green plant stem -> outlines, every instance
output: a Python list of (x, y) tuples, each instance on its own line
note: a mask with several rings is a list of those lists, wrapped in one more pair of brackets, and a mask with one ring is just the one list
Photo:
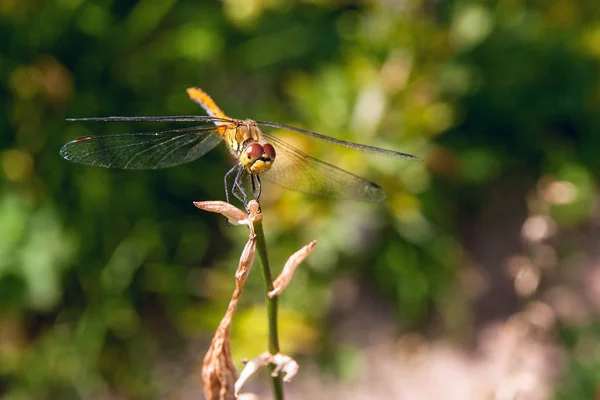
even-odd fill
[[(267, 293), (273, 289), (273, 280), (268, 258), (267, 249), (264, 232), (261, 220), (254, 222), (254, 228), (256, 235), (256, 245), (264, 281), (265, 283), (265, 292), (267, 307), (267, 311), (269, 334), (269, 352), (274, 355), (280, 352), (279, 346), (277, 320), (277, 297), (270, 298)], [(272, 381), (274, 396), (276, 400), (284, 400), (282, 381), (280, 375), (272, 377)], [(272, 370), (276, 367), (272, 366)]]

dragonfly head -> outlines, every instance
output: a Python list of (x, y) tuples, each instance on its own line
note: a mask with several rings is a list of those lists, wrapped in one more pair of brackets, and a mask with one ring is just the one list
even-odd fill
[(257, 175), (270, 169), (276, 157), (276, 153), (274, 147), (269, 143), (262, 145), (257, 142), (253, 142), (245, 148), (240, 157), (240, 162), (251, 174)]

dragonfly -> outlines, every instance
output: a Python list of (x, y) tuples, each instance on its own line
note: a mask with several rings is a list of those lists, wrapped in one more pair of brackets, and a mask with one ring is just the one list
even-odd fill
[(224, 176), (226, 200), (230, 202), (229, 194), (230, 180), (233, 176), (231, 192), (242, 203), (247, 204), (249, 196), (244, 186), (244, 177), (249, 176), (253, 197), (259, 199), (261, 192), (261, 178), (284, 188), (309, 194), (343, 199), (373, 202), (382, 202), (386, 197), (385, 191), (375, 183), (308, 155), (271, 133), (263, 132), (260, 128), (271, 128), (296, 132), (328, 144), (342, 146), (371, 154), (418, 161), (418, 157), (409, 154), (341, 140), (306, 130), (277, 123), (229, 118), (203, 89), (193, 87), (186, 89), (190, 99), (202, 106), (208, 116), (122, 116), (71, 118), (67, 121), (142, 122), (181, 122), (196, 123), (196, 126), (155, 132), (145, 132), (79, 137), (65, 144), (59, 152), (64, 159), (89, 166), (126, 169), (155, 169), (171, 167), (191, 162), (198, 159), (224, 141), (231, 155), (237, 162)]

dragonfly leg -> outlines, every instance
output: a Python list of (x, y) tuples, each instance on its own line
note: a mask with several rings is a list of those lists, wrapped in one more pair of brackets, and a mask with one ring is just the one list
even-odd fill
[(252, 188), (254, 197), (257, 201), (259, 199), (261, 192), (261, 183), (260, 176), (258, 175), (253, 175), (252, 173), (251, 178)]
[(232, 189), (232, 194), (240, 201), (245, 205), (247, 204), (247, 196), (245, 191), (243, 187), (243, 183), (242, 178), (243, 178), (244, 168), (240, 165), (237, 173), (235, 177), (234, 182)]
[[(226, 199), (227, 203), (230, 203), (229, 194), (229, 183), (228, 185), (229, 177), (235, 172), (239, 172), (238, 170), (240, 166), (236, 165), (230, 169), (225, 175), (224, 179), (225, 191)], [(232, 187), (235, 188), (235, 185)]]

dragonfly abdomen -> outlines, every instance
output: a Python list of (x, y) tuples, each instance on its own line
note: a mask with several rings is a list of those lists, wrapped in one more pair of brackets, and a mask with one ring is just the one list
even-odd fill
[[(212, 98), (205, 92), (199, 88), (188, 88), (187, 92), (190, 98), (204, 108), (204, 109), (209, 116), (213, 117), (226, 119), (230, 119), (216, 104)], [(220, 122), (215, 124), (220, 125)]]

